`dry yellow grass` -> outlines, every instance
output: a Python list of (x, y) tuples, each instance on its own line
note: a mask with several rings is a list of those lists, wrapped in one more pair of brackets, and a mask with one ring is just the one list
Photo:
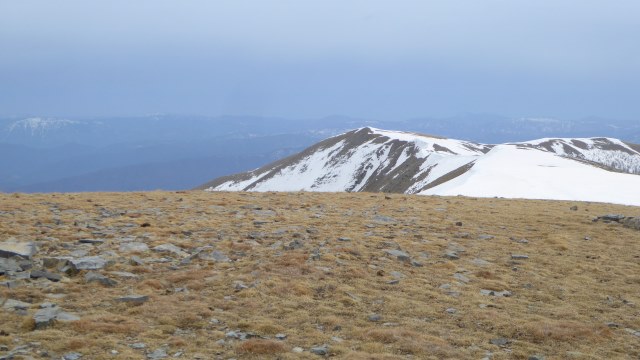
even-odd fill
[[(78, 249), (113, 260), (101, 273), (119, 282), (113, 287), (85, 283), (83, 273), (64, 277), (60, 283), (32, 280), (15, 289), (0, 288), (0, 296), (32, 303), (28, 317), (0, 309), (0, 345), (37, 342), (53, 356), (76, 350), (89, 359), (141, 359), (146, 352), (162, 347), (187, 359), (244, 358), (314, 359), (309, 348), (328, 343), (330, 357), (350, 359), (480, 359), (491, 353), (492, 359), (525, 359), (536, 353), (549, 359), (639, 359), (640, 339), (624, 329), (640, 330), (640, 232), (617, 225), (591, 221), (594, 216), (612, 213), (640, 216), (640, 208), (592, 203), (370, 194), (149, 192), (143, 193), (30, 194), (0, 194), (0, 239), (36, 240), (40, 248), (36, 258), (68, 256)], [(125, 253), (119, 251), (120, 243), (131, 239), (152, 247), (169, 242), (192, 254), (197, 249), (218, 250), (233, 261), (217, 262), (195, 257), (182, 265), (180, 256), (152, 251)], [(56, 302), (64, 309), (82, 316), (82, 320), (33, 331), (32, 313), (42, 301)], [(114, 302), (117, 297), (135, 293), (150, 296), (149, 302), (137, 306)], [(414, 266), (383, 252), (400, 248), (423, 266)], [(257, 337), (242, 341), (224, 335), (230, 331), (245, 332)], [(103, 245), (78, 245), (79, 238), (104, 238)], [(482, 290), (511, 291), (510, 297), (484, 296)], [(454, 261), (443, 256), (449, 250), (457, 250), (460, 258)], [(499, 337), (510, 341), (502, 348), (489, 342)], [(130, 262), (133, 255), (151, 260), (139, 265)], [(144, 341), (147, 350), (133, 349), (128, 345)], [(120, 277), (111, 272), (129, 272), (137, 277)], [(512, 259), (511, 254), (526, 254), (529, 260)], [(371, 314), (379, 314), (381, 321), (368, 321)], [(277, 333), (287, 334), (285, 340), (274, 339)], [(306, 350), (300, 354), (292, 351), (296, 346)]]

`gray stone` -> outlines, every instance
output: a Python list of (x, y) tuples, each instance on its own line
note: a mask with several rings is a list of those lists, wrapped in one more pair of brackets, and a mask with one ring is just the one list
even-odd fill
[(0, 256), (0, 275), (9, 272), (19, 272), (23, 271), (23, 270), (17, 260), (13, 258), (1, 258)]
[(0, 242), (0, 258), (9, 258), (14, 256), (18, 256), (29, 259), (36, 253), (37, 249), (35, 243), (31, 242), (19, 242), (15, 240), (9, 240), (4, 242)]
[(166, 244), (159, 245), (153, 248), (153, 251), (161, 253), (171, 253), (178, 256), (183, 257), (189, 256), (189, 254), (179, 247), (176, 246), (168, 243)]
[(328, 345), (324, 344), (325, 345), (314, 347), (313, 346), (310, 350), (310, 352), (316, 355), (324, 356), (328, 355), (329, 351)]
[(165, 349), (163, 348), (159, 348), (146, 355), (147, 359), (152, 360), (157, 360), (166, 358), (168, 355)]
[(601, 216), (600, 216), (596, 219), (599, 219), (605, 221), (605, 222), (608, 221), (618, 222), (624, 219), (625, 217), (624, 215), (616, 214), (609, 214)]
[(275, 338), (279, 340), (284, 340), (288, 337), (286, 336), (288, 335), (280, 333), (275, 335)]
[(377, 314), (372, 314), (368, 316), (368, 321), (375, 322), (381, 321), (382, 317), (381, 315)]
[(51, 326), (57, 321), (76, 321), (81, 319), (78, 316), (70, 313), (64, 312), (57, 306), (55, 304), (45, 303), (40, 305), (41, 309), (40, 309), (34, 314), (33, 318), (35, 322), (35, 329), (40, 330)]
[(625, 328), (624, 330), (628, 333), (635, 336), (640, 337), (640, 331), (635, 330), (630, 328)]
[(98, 245), (104, 243), (104, 239), (80, 239), (78, 242), (82, 244), (89, 244)]
[(625, 226), (625, 227), (637, 230), (640, 230), (640, 217), (626, 217), (622, 222), (623, 226)]
[(453, 308), (447, 308), (445, 311), (450, 314), (454, 314), (457, 313), (457, 309)]
[(444, 257), (449, 259), (452, 260), (458, 260), (459, 258), (459, 256), (457, 252), (455, 251), (447, 251), (446, 253), (445, 251)]
[(490, 265), (491, 263), (483, 259), (477, 258), (476, 258), (472, 260), (471, 259), (471, 263), (478, 266), (482, 266), (482, 267)]
[(409, 254), (400, 250), (392, 249), (385, 249), (384, 252), (388, 255), (395, 257), (396, 257), (397, 260), (405, 262), (409, 262), (411, 259), (409, 255)]
[(512, 254), (511, 257), (512, 259), (517, 260), (522, 260), (529, 259), (529, 257), (528, 255), (516, 254)]
[(509, 344), (510, 342), (511, 341), (505, 338), (495, 338), (490, 340), (490, 343), (497, 346), (505, 346)]
[(61, 275), (45, 271), (33, 271), (30, 273), (30, 277), (36, 279), (41, 278), (45, 278), (51, 281), (56, 282), (60, 281), (62, 279)]
[(456, 273), (452, 276), (456, 279), (464, 283), (468, 283), (470, 280), (469, 278), (464, 275), (460, 273)]
[(146, 344), (144, 343), (131, 343), (133, 344), (129, 344), (129, 348), (130, 347), (134, 349), (144, 349), (146, 348)]
[(490, 240), (494, 238), (494, 236), (486, 234), (482, 234), (478, 236), (478, 239), (481, 240)]
[(63, 355), (63, 360), (79, 360), (83, 355), (77, 352), (71, 352)]
[(530, 355), (528, 358), (528, 360), (545, 360), (545, 357), (542, 355), (534, 354), (536, 355)]
[(482, 295), (488, 296), (503, 297), (508, 297), (512, 296), (512, 293), (511, 292), (506, 290), (502, 291), (498, 291), (482, 289), (480, 291), (481, 296)]
[(294, 347), (292, 350), (292, 352), (296, 353), (300, 353), (304, 352), (304, 349), (300, 347)]
[(74, 269), (79, 270), (98, 270), (104, 268), (108, 262), (100, 256), (88, 256), (90, 257), (85, 257), (74, 259), (69, 259), (69, 263)]
[(223, 253), (219, 251), (215, 250), (217, 251), (207, 252), (201, 252), (198, 256), (200, 259), (205, 260), (219, 262), (231, 262), (230, 258)]
[(149, 250), (149, 248), (147, 244), (140, 242), (127, 242), (129, 243), (124, 243), (119, 246), (119, 251), (122, 252), (145, 252)]
[(284, 246), (284, 249), (287, 250), (293, 250), (298, 249), (303, 247), (304, 245), (300, 240), (296, 239), (292, 241), (288, 243), (290, 244)]
[(253, 214), (257, 216), (272, 217), (276, 215), (276, 212), (272, 210), (253, 210)]
[(1, 305), (3, 309), (10, 310), (25, 310), (29, 309), (32, 305), (33, 304), (12, 299), (4, 299), (0, 298), (0, 305)]
[(135, 304), (142, 304), (148, 301), (149, 297), (145, 295), (131, 295), (127, 296), (116, 298), (116, 301), (121, 302)]
[(373, 217), (373, 221), (377, 223), (381, 223), (385, 224), (396, 223), (397, 221), (397, 220), (391, 217), (382, 215), (376, 215)]
[(96, 282), (97, 282), (104, 286), (111, 287), (117, 285), (117, 281), (111, 279), (99, 273), (95, 272), (89, 272), (85, 274), (84, 278), (87, 283)]

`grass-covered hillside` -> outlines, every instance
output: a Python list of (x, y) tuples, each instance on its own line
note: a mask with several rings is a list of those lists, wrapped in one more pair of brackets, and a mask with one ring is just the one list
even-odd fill
[(0, 313), (0, 359), (245, 359), (318, 359), (322, 357), (353, 359), (635, 359), (640, 357), (640, 232), (614, 221), (592, 220), (606, 213), (640, 217), (640, 208), (595, 203), (391, 195), (368, 193), (211, 193), (179, 192), (51, 194), (0, 194)]

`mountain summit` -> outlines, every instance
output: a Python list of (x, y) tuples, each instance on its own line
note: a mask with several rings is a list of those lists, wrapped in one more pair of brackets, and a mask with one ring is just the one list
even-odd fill
[(612, 138), (548, 138), (524, 142), (490, 145), (413, 133), (382, 130), (367, 126), (324, 140), (299, 153), (249, 172), (219, 178), (200, 187), (208, 191), (309, 191), (386, 192), (433, 195), (453, 195), (594, 201), (640, 205), (640, 146), (623, 142)]

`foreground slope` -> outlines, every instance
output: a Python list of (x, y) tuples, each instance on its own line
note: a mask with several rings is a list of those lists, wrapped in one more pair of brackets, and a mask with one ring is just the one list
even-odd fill
[(361, 128), (323, 141), (298, 154), (246, 173), (216, 179), (201, 188), (211, 191), (340, 191), (355, 192), (359, 191), (481, 196), (596, 201), (640, 205), (640, 193), (631, 190), (640, 186), (640, 153), (636, 146), (611, 138), (566, 139), (544, 139), (520, 143), (489, 145), (417, 134), (368, 128)]
[[(115, 359), (170, 358), (193, 359), (319, 359), (312, 351), (343, 359), (528, 359), (531, 355), (551, 359), (637, 359), (640, 355), (640, 247), (640, 232), (614, 222), (592, 221), (597, 215), (612, 214), (640, 217), (640, 208), (606, 204), (548, 201), (433, 197), (360, 193), (197, 193), (140, 193), (19, 195), (0, 194), (0, 244), (13, 237), (16, 242), (35, 242), (37, 250), (30, 260), (20, 260), (20, 267), (0, 276), (0, 358), (12, 352), (15, 358), (51, 358)], [(56, 309), (68, 315), (47, 323), (33, 317)]]

